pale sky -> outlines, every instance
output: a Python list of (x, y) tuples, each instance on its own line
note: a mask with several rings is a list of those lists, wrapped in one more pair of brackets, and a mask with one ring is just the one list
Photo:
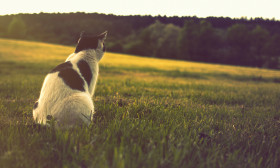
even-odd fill
[(235, 18), (245, 17), (250, 18), (260, 17), (280, 20), (280, 0), (0, 0), (0, 15), (22, 13), (58, 12), (62, 13), (67, 12), (82, 12), (91, 13), (95, 12), (100, 13), (122, 15), (147, 15), (188, 16), (208, 17), (209, 16), (219, 16)]

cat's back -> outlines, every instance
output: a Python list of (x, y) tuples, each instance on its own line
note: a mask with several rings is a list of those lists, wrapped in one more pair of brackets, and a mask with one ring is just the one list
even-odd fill
[(75, 101), (80, 101), (79, 103), (84, 106), (89, 106), (91, 110), (93, 107), (89, 104), (92, 104), (88, 91), (85, 86), (85, 82), (82, 77), (77, 68), (76, 62), (68, 61), (58, 65), (49, 72), (45, 78), (41, 91), (39, 99), (35, 104), (33, 111), (34, 118), (35, 118), (40, 122), (45, 123), (48, 115), (52, 116), (59, 113), (64, 114), (60, 111), (69, 111), (68, 107), (72, 107), (69, 109), (73, 109), (72, 105), (75, 104)]
[(49, 104), (46, 106), (52, 107), (56, 102), (72, 95), (73, 94), (80, 92), (87, 92), (86, 88), (85, 87), (85, 83), (78, 71), (75, 68), (76, 65), (70, 61), (68, 61), (61, 64), (60, 64), (51, 70), (47, 75), (44, 81), (39, 100), (40, 103), (45, 104), (46, 101)]
[[(71, 88), (71, 90), (75, 90), (84, 92), (85, 90), (86, 92), (84, 85), (84, 80), (80, 77), (82, 76), (78, 73), (77, 69), (74, 68), (75, 65), (76, 64), (69, 61), (60, 64), (53, 69), (52, 69), (48, 75), (53, 76), (54, 81), (53, 82), (58, 82), (59, 81), (63, 82), (66, 86), (67, 87)], [(64, 88), (58, 87), (58, 89), (62, 89)], [(52, 82), (52, 81), (50, 79), (50, 82)], [(56, 87), (55, 85), (52, 87)]]

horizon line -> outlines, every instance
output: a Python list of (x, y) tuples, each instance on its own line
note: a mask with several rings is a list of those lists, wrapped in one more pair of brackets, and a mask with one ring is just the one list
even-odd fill
[(78, 11), (72, 12), (46, 12), (43, 11), (39, 12), (34, 12), (32, 13), (26, 12), (12, 13), (0, 14), (0, 16), (8, 16), (26, 14), (47, 14), (73, 14), (77, 13), (90, 14), (111, 15), (118, 16), (142, 16), (161, 17), (165, 17), (169, 18), (176, 17), (182, 18), (187, 17), (193, 17), (205, 19), (208, 18), (226, 18), (242, 20), (242, 19), (249, 20), (254, 20), (259, 19), (273, 21), (280, 21), (280, 18), (278, 19), (274, 17), (270, 18), (259, 17), (253, 17), (243, 16), (239, 17), (223, 16), (210, 16), (212, 15), (206, 16), (188, 15), (173, 15), (159, 14), (155, 15), (151, 14), (117, 14), (111, 13), (93, 12)]

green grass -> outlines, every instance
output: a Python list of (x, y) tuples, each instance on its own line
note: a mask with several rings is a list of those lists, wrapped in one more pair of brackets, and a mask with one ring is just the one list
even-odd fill
[(280, 168), (280, 72), (271, 70), (198, 63), (169, 60), (163, 60), (109, 53), (105, 55), (100, 65), (100, 74), (94, 99), (96, 113), (94, 121), (89, 128), (82, 128), (78, 127), (67, 131), (56, 130), (51, 127), (46, 128), (34, 125), (32, 118), (32, 106), (39, 95), (44, 76), (56, 65), (64, 61), (75, 48), (48, 44), (0, 39), (0, 163), (0, 167), (98, 167), (134, 168), (147, 167), (151, 168), (188, 167), (271, 167)]

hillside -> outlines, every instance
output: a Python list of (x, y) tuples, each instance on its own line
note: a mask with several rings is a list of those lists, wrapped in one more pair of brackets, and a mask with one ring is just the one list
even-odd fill
[(82, 31), (92, 34), (97, 34), (108, 30), (107, 49), (112, 52), (123, 53), (151, 57), (214, 63), (255, 67), (262, 67), (276, 69), (280, 69), (280, 50), (278, 46), (280, 39), (280, 22), (276, 20), (265, 20), (261, 18), (249, 19), (244, 18), (238, 19), (209, 17), (207, 18), (187, 17), (145, 16), (121, 16), (92, 13), (40, 13), (38, 14), (21, 14), (0, 16), (0, 37), (6, 38), (30, 40), (67, 45), (74, 45)]
[(32, 107), (39, 94), (45, 75), (55, 66), (64, 61), (69, 54), (74, 51), (73, 47), (34, 42), (0, 39), (0, 167), (130, 167), (255, 167), (279, 167), (280, 143), (279, 139), (280, 131), (280, 115), (279, 111), (280, 91), (280, 75), (279, 71), (263, 69), (200, 63), (143, 57), (111, 53), (106, 53), (100, 64), (100, 74), (93, 99), (96, 111), (95, 120), (89, 128), (82, 128), (78, 127), (72, 130), (64, 131), (36, 126), (32, 120)]

